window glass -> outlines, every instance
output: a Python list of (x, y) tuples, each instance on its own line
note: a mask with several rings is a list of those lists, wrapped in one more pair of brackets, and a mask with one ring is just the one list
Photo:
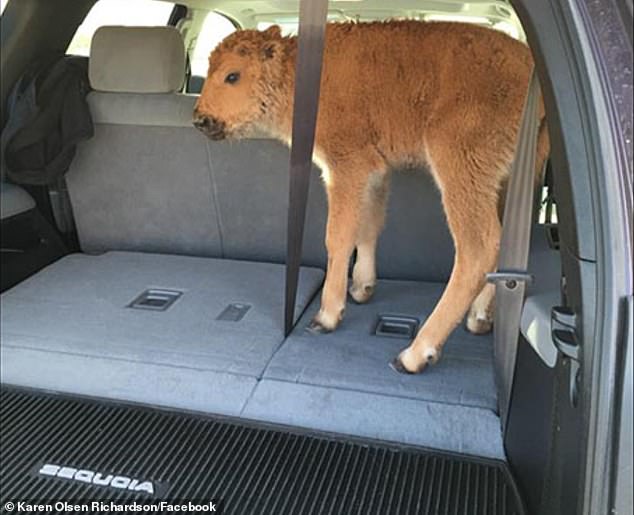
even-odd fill
[[(515, 23), (511, 20), (507, 21), (492, 21), (488, 18), (484, 16), (463, 15), (449, 14), (431, 14), (419, 13), (414, 19), (429, 21), (452, 21), (477, 24), (504, 32), (514, 38), (525, 41), (525, 36), (519, 23)], [(273, 25), (279, 25), (283, 36), (296, 35), (298, 27), (298, 18), (285, 18), (273, 21), (261, 21), (257, 23), (257, 30), (264, 30)], [(339, 15), (335, 14), (328, 14), (328, 22), (346, 21), (354, 18), (343, 18)], [(355, 21), (372, 21), (377, 18), (370, 17), (354, 16)], [(401, 16), (389, 16), (388, 19), (408, 19), (407, 17)]]
[(293, 36), (297, 34), (298, 28), (298, 21), (295, 20), (291, 21), (269, 22), (257, 22), (257, 30), (263, 31), (274, 25), (278, 25), (280, 28), (283, 36)]
[(236, 30), (233, 22), (223, 15), (216, 12), (209, 12), (197, 37), (193, 53), (191, 57), (191, 74), (197, 76), (206, 76), (208, 69), (208, 59), (211, 52), (224, 38)]
[[(297, 35), (299, 21), (298, 17), (292, 16), (286, 16), (282, 18), (277, 18), (271, 21), (259, 21), (257, 24), (257, 30), (265, 30), (271, 26), (276, 25), (280, 27), (283, 36), (293, 36)], [(350, 20), (339, 13), (328, 13), (327, 18), (328, 22), (340, 22), (346, 21)]]
[(174, 6), (173, 3), (154, 0), (99, 0), (93, 7), (77, 30), (67, 50), (68, 54), (88, 56), (90, 51), (90, 44), (94, 33), (99, 27), (111, 25), (124, 26), (166, 26)]
[(8, 0), (0, 0), (0, 15), (3, 12), (8, 2)]

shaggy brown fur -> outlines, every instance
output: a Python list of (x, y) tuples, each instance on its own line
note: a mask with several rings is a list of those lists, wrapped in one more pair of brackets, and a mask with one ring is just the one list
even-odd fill
[[(346, 298), (348, 262), (356, 246), (357, 256), (349, 294), (358, 302), (368, 301), (376, 284), (375, 248), (384, 221), (389, 169), (405, 164), (427, 165), (439, 188), (456, 251), (453, 270), (443, 296), (413, 342), (395, 361), (397, 370), (415, 372), (438, 359), (444, 342), (472, 305), (466, 326), (474, 332), (490, 330), (493, 289), (485, 286), (485, 273), (495, 270), (501, 231), (497, 210), (499, 190), (509, 171), (532, 64), (529, 48), (499, 32), (463, 23), (390, 22), (328, 25), (327, 30), (314, 160), (322, 168), (329, 204), (326, 240), (328, 266), (321, 307), (311, 326), (316, 330), (333, 331), (342, 319)], [(291, 132), (297, 40), (281, 37), (278, 27), (262, 32), (247, 30), (232, 34), (211, 53), (208, 76), (196, 108), (195, 125), (214, 139), (247, 136), (252, 130), (264, 131), (289, 144)], [(538, 165), (540, 170), (549, 149), (544, 123), (540, 131)]]

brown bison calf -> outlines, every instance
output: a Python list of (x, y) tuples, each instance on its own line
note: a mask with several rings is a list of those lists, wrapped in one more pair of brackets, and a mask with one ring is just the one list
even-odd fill
[[(326, 240), (328, 264), (321, 306), (311, 326), (314, 331), (333, 331), (340, 322), (345, 309), (348, 264), (355, 247), (358, 252), (349, 293), (357, 303), (369, 301), (376, 283), (375, 260), (376, 243), (384, 222), (389, 170), (400, 165), (422, 164), (428, 167), (439, 189), (456, 250), (452, 275), (440, 300), (411, 345), (392, 363), (398, 371), (416, 372), (438, 360), (443, 344), (471, 306), (466, 325), (473, 333), (491, 330), (493, 288), (485, 285), (485, 274), (496, 268), (501, 229), (498, 214), (498, 197), (512, 160), (532, 63), (529, 48), (501, 33), (469, 24), (400, 22), (331, 24), (327, 27), (314, 160), (322, 170), (329, 206)], [(244, 29), (229, 36), (211, 53), (208, 75), (196, 107), (194, 124), (212, 139), (237, 138), (262, 130), (288, 144), (291, 138), (297, 40), (293, 37), (282, 37), (277, 26), (262, 32)], [(549, 148), (544, 123), (540, 129), (538, 165), (540, 169)]]

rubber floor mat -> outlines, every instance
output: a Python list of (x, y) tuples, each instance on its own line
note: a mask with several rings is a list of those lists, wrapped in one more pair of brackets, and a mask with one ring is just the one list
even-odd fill
[[(51, 503), (62, 501), (78, 503), (135, 503), (148, 509), (167, 503), (200, 503), (199, 508), (229, 514), (440, 514), (509, 515), (525, 513), (506, 463), (443, 454), (418, 448), (404, 447), (325, 434), (307, 434), (293, 428), (266, 426), (258, 423), (48, 394), (3, 386), (1, 394), (0, 455), (0, 510), (8, 512), (7, 505), (15, 511), (18, 502)], [(91, 512), (103, 512), (104, 505), (94, 504)]]

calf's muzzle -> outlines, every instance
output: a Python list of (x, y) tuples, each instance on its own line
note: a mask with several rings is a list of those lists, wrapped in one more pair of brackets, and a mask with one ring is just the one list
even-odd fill
[(204, 115), (197, 112), (194, 113), (193, 123), (194, 127), (213, 140), (221, 140), (226, 138), (225, 123), (211, 116)]

